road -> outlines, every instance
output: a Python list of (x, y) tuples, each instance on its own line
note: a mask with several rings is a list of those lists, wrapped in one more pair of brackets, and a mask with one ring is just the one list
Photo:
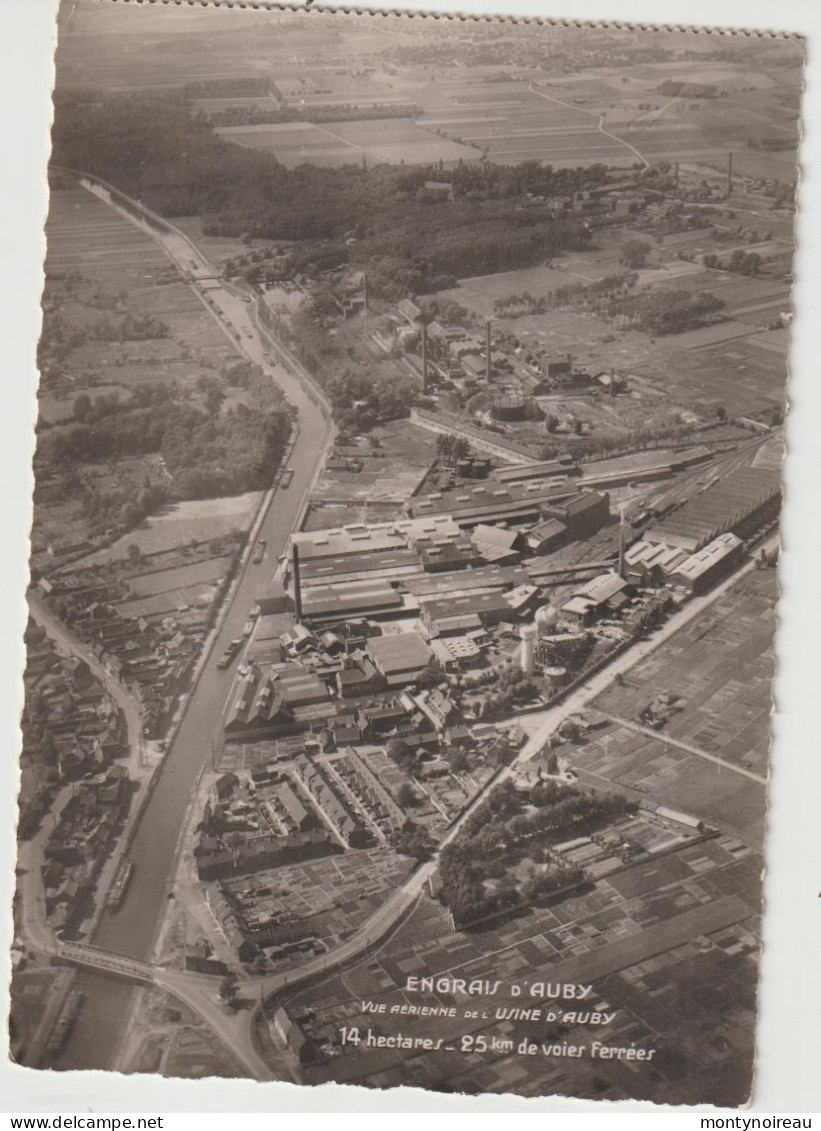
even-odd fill
[[(268, 542), (264, 559), (255, 564), (250, 556), (241, 570), (223, 620), (212, 644), (211, 657), (217, 657), (232, 639), (240, 636), (260, 584), (270, 581), (295, 522), (322, 466), (321, 455), (334, 435), (329, 410), (316, 390), (310, 388), (293, 361), (290, 372), (283, 364), (266, 364), (265, 350), (253, 322), (249, 305), (236, 292), (216, 282), (213, 266), (180, 232), (135, 218), (140, 206), (132, 201), (129, 208), (114, 204), (108, 192), (86, 180), (83, 185), (160, 243), (168, 256), (192, 279), (193, 288), (234, 345), (248, 359), (263, 366), (298, 411), (299, 434), (289, 462), (294, 474), (289, 486), (276, 491), (257, 535)], [(168, 888), (180, 830), (197, 778), (211, 757), (211, 740), (219, 732), (222, 707), (233, 677), (231, 669), (219, 671), (212, 660), (206, 664), (192, 692), (179, 729), (165, 756), (157, 784), (143, 811), (128, 852), (136, 867), (119, 910), (104, 913), (92, 940), (97, 946), (149, 961), (167, 906)], [(84, 1024), (75, 1028), (56, 1066), (62, 1068), (101, 1068), (111, 1065), (134, 987), (90, 974), (81, 974), (75, 982), (85, 995)]]

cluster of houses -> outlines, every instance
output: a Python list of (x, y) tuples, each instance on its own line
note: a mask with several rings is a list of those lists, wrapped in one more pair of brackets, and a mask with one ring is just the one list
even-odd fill
[(48, 922), (55, 932), (72, 931), (93, 912), (94, 891), (101, 868), (117, 842), (132, 797), (132, 785), (123, 766), (110, 766), (107, 770), (78, 784), (62, 810), (57, 824), (45, 846), (42, 873)]
[(34, 833), (49, 805), (54, 790), (62, 784), (99, 774), (127, 752), (127, 737), (121, 711), (82, 658), (60, 656), (42, 628), (30, 621), (26, 631), (27, 665), (25, 674), (26, 710), (23, 719), (23, 745), (22, 762), (24, 773), (21, 795), (19, 837), (26, 838)]
[(82, 640), (87, 642), (110, 675), (124, 685), (141, 705), (145, 736), (156, 739), (163, 734), (179, 696), (189, 685), (196, 657), (208, 623), (208, 610), (204, 608), (179, 609), (161, 616), (128, 615), (121, 602), (124, 595), (121, 583), (99, 579), (92, 568), (42, 579), (38, 584), (51, 603), (59, 603), (66, 621)]

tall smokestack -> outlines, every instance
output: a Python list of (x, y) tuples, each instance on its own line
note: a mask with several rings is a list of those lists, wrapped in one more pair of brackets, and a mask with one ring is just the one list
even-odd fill
[(489, 384), (491, 380), (491, 370), (492, 372), (491, 353), (492, 344), (491, 335), (491, 322), (489, 319), (486, 324), (486, 379)]
[(727, 184), (727, 198), (729, 201), (733, 188), (733, 154), (729, 152), (728, 159)]
[(625, 531), (624, 508), (623, 503), (621, 507), (620, 518), (619, 547), (618, 566), (618, 575), (623, 578), (625, 574)]
[(301, 588), (301, 584), (298, 546), (293, 543), (292, 550), (293, 576), (295, 617), (297, 623), (301, 623), (302, 617)]
[(427, 325), (422, 324), (422, 338), (421, 342), (422, 348), (422, 382), (423, 392), (428, 391), (428, 381), (429, 377), (428, 366), (428, 342)]
[(611, 399), (615, 397), (615, 376), (613, 367), (611, 367), (610, 374), (610, 387), (609, 391)]

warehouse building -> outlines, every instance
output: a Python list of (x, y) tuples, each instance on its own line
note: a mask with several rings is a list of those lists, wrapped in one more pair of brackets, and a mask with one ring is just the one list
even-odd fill
[(692, 593), (697, 594), (707, 590), (718, 581), (727, 576), (743, 555), (743, 542), (735, 535), (729, 532), (721, 535), (706, 546), (679, 564), (673, 572), (671, 580), (682, 584)]
[(628, 582), (617, 573), (606, 573), (598, 576), (576, 590), (568, 601), (561, 608), (562, 618), (572, 620), (581, 625), (590, 623), (598, 617), (619, 610), (628, 600), (626, 591), (629, 587)]
[(310, 561), (352, 554), (361, 554), (405, 549), (406, 544), (404, 538), (396, 531), (394, 523), (380, 523), (378, 524), (351, 524), (344, 527), (311, 532), (294, 533), (291, 537), (291, 545), (298, 548), (301, 568)]
[(421, 619), (424, 626), (433, 636), (435, 623), (455, 617), (460, 618), (472, 615), (478, 617), (480, 624), (489, 627), (505, 621), (514, 622), (517, 618), (506, 595), (498, 592), (469, 594), (461, 596), (426, 601), (422, 604)]
[(398, 687), (416, 681), (428, 666), (432, 656), (431, 650), (416, 632), (404, 632), (369, 638), (367, 645), (367, 650), (376, 668), (384, 678), (389, 687)]
[(396, 579), (417, 575), (423, 571), (418, 553), (404, 548), (360, 553), (350, 553), (300, 562), (300, 579), (304, 602), (305, 590), (332, 582), (336, 585), (359, 581), (368, 581), (381, 578)]
[(543, 512), (546, 518), (558, 521), (565, 527), (569, 540), (583, 540), (591, 537), (610, 521), (609, 494), (588, 489), (558, 503), (554, 503), (544, 507)]
[(532, 482), (537, 480), (558, 478), (581, 475), (580, 469), (573, 461), (572, 456), (566, 455), (547, 461), (538, 461), (523, 463), (497, 469), (493, 474), (495, 479), (506, 485), (517, 483)]
[(707, 447), (697, 446), (684, 451), (662, 450), (635, 453), (619, 457), (591, 462), (583, 467), (581, 480), (587, 487), (603, 486), (618, 487), (634, 482), (643, 482), (667, 477), (678, 471), (712, 458), (713, 453)]
[(303, 618), (308, 621), (320, 621), (324, 623), (344, 622), (353, 618), (395, 614), (401, 612), (403, 604), (401, 595), (387, 580), (375, 579), (371, 581), (350, 582), (346, 584), (317, 586), (304, 590), (302, 594), (302, 604)]
[(460, 527), (468, 529), (482, 524), (491, 525), (540, 521), (544, 507), (570, 497), (578, 492), (577, 482), (569, 477), (562, 480), (504, 485), (494, 478), (470, 488), (435, 493), (411, 499), (406, 505), (406, 511), (414, 517), (442, 514), (450, 515)]
[(781, 496), (780, 478), (777, 472), (747, 466), (733, 472), (690, 499), (645, 534), (646, 541), (680, 547), (691, 553), (698, 551), (725, 532), (730, 531), (743, 538), (777, 518)]

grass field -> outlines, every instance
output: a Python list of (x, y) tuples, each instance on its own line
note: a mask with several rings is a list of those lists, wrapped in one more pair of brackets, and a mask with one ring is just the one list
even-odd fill
[(141, 526), (131, 531), (105, 549), (98, 551), (84, 560), (84, 564), (91, 565), (124, 557), (128, 545), (135, 543), (144, 556), (172, 549), (181, 544), (223, 537), (236, 529), (242, 530), (249, 525), (262, 497), (261, 492), (252, 492), (243, 495), (214, 499), (181, 502), (168, 506), (145, 520)]

